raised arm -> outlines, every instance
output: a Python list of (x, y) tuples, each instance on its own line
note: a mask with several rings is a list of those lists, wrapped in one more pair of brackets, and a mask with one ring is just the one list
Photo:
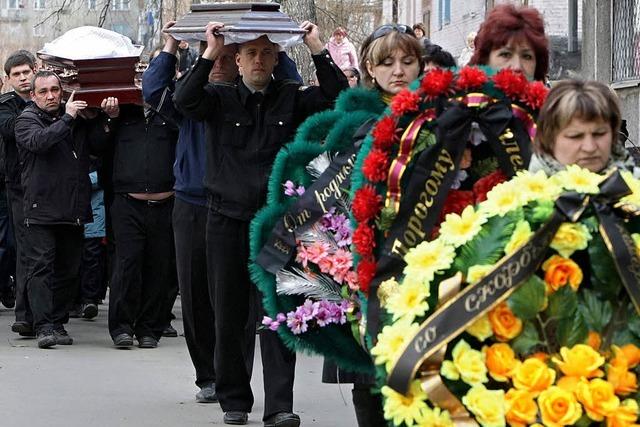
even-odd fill
[(177, 85), (174, 100), (177, 107), (185, 116), (195, 120), (203, 120), (211, 116), (212, 113), (218, 110), (219, 100), (215, 91), (205, 91), (203, 86), (207, 85), (209, 74), (213, 66), (215, 60), (224, 44), (222, 36), (216, 33), (225, 25), (213, 22), (208, 24), (206, 28), (207, 42), (207, 47), (204, 53), (198, 60), (190, 72), (180, 79)]

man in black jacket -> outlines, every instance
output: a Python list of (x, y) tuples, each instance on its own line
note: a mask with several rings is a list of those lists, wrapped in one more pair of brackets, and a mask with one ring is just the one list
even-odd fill
[[(24, 248), (26, 285), (33, 314), (34, 326), (40, 348), (48, 348), (57, 344), (70, 345), (73, 341), (63, 326), (68, 320), (68, 312), (72, 302), (80, 266), (83, 238), (83, 225), (92, 220), (90, 203), (91, 187), (89, 176), (89, 154), (90, 144), (96, 149), (102, 149), (107, 143), (108, 119), (94, 112), (81, 114), (88, 104), (83, 101), (75, 101), (73, 93), (63, 108), (61, 81), (55, 73), (48, 71), (38, 71), (32, 81), (31, 97), (34, 103), (27, 106), (16, 121), (15, 132), (22, 168), (22, 183), (24, 190), (24, 219), (26, 227)], [(117, 108), (116, 100), (111, 98), (103, 100), (103, 108), (112, 115)], [(96, 117), (91, 120), (86, 119), (92, 115)]]
[(15, 270), (15, 320), (11, 328), (13, 332), (18, 333), (22, 336), (33, 336), (33, 319), (24, 282), (23, 270), (24, 266), (21, 249), (24, 242), (23, 191), (20, 180), (20, 166), (15, 138), (15, 121), (30, 100), (31, 81), (36, 68), (36, 58), (29, 52), (22, 49), (11, 54), (5, 62), (4, 67), (8, 84), (13, 90), (0, 96), (0, 136), (2, 140), (2, 155), (4, 167), (2, 171), (4, 175), (11, 221), (12, 220), (16, 259)]
[(167, 316), (170, 311), (167, 302), (171, 285), (177, 285), (172, 225), (172, 212), (174, 201), (174, 181), (173, 168), (178, 131), (176, 126), (153, 109), (134, 105), (123, 105), (119, 116), (115, 121), (111, 181), (113, 196), (111, 204), (111, 220), (114, 234), (116, 262), (109, 295), (109, 332), (116, 347), (127, 348), (133, 345), (134, 335), (140, 348), (156, 348), (169, 320)]
[[(225, 42), (218, 32), (224, 24), (211, 23), (206, 27), (207, 48), (191, 71), (181, 80), (175, 95), (176, 105), (191, 119), (205, 121), (207, 130), (207, 166), (204, 183), (209, 195), (206, 240), (208, 264), (208, 280), (212, 280), (215, 291), (216, 340), (215, 353), (216, 389), (226, 424), (246, 424), (253, 404), (253, 396), (243, 356), (244, 345), (243, 330), (249, 314), (249, 299), (251, 283), (247, 267), (249, 248), (248, 228), (251, 219), (265, 201), (267, 180), (276, 153), (291, 137), (298, 125), (309, 115), (330, 107), (341, 90), (348, 87), (346, 77), (334, 63), (320, 41), (317, 26), (306, 21), (300, 26), (307, 31), (304, 41), (311, 51), (321, 86), (304, 89), (297, 82), (271, 79), (279, 48), (265, 36), (239, 45), (236, 61), (243, 77), (237, 85), (217, 85), (203, 90), (214, 62)], [(292, 411), (295, 354), (286, 349), (273, 331), (261, 331), (260, 338), (264, 373), (265, 397), (264, 426), (297, 427), (301, 420)]]

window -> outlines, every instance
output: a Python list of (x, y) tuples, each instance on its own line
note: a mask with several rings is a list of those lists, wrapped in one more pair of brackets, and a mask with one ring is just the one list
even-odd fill
[(613, 2), (613, 14), (612, 27), (616, 29), (612, 34), (612, 76), (614, 82), (619, 82), (640, 79), (640, 9), (635, 0), (617, 0)]
[(34, 0), (34, 9), (37, 10), (41, 10), (45, 9), (45, 0)]
[(112, 6), (112, 10), (129, 10), (130, 8), (130, 0), (113, 0)]
[(451, 0), (439, 0), (438, 6), (438, 18), (439, 28), (442, 28), (442, 26), (451, 22), (450, 11), (451, 13)]
[(97, 1), (95, 0), (87, 0), (87, 8), (90, 10), (96, 10), (97, 8)]
[(9, 9), (20, 9), (22, 6), (20, 2), (20, 0), (6, 0), (6, 8)]

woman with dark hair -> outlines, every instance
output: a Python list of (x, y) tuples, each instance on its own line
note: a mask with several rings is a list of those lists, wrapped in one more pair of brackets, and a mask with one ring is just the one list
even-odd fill
[(359, 72), (357, 68), (353, 67), (349, 67), (343, 70), (343, 71), (348, 80), (349, 86), (353, 88), (359, 86), (361, 77)]
[(503, 4), (495, 7), (489, 14), (481, 26), (475, 40), (475, 51), (468, 65), (487, 65), (495, 69), (509, 68), (522, 70), (529, 79), (544, 81), (548, 71), (549, 63), (549, 53), (548, 42), (544, 29), (543, 17), (536, 9), (527, 7), (517, 7), (511, 4)]
[(425, 64), (424, 69), (425, 73), (430, 70), (436, 68), (449, 68), (456, 67), (456, 62), (454, 58), (451, 53), (445, 50), (440, 46), (436, 44), (429, 43), (425, 45), (425, 54), (423, 58)]

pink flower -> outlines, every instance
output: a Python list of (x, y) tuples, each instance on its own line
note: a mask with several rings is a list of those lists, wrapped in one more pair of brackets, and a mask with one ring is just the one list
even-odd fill
[(287, 325), (295, 336), (296, 335), (306, 332), (308, 328), (307, 322), (304, 319), (302, 315), (298, 313), (298, 310), (287, 313)]
[(308, 252), (306, 247), (302, 244), (298, 244), (297, 248), (296, 261), (297, 262), (301, 264), (306, 269), (309, 261), (309, 252)]
[(347, 284), (348, 285), (350, 290), (355, 291), (359, 290), (358, 282), (357, 277), (357, 273), (354, 271), (349, 271), (345, 276), (344, 280)]
[(351, 252), (342, 249), (338, 249), (333, 256), (331, 256), (332, 263), (329, 272), (334, 278), (338, 283), (342, 283), (345, 277), (353, 265), (353, 260)]
[(321, 272), (327, 274), (331, 271), (333, 262), (332, 257), (328, 256), (328, 257), (321, 259), (317, 264)]
[(328, 244), (321, 242), (313, 242), (307, 249), (307, 254), (309, 261), (318, 264), (322, 259), (326, 258), (329, 254), (329, 248)]

